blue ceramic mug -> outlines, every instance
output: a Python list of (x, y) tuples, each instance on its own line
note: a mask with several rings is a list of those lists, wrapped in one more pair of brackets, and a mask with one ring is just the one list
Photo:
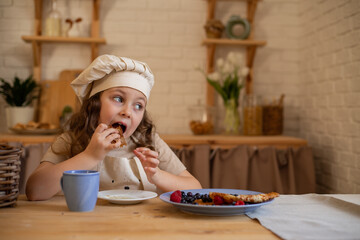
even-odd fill
[(70, 211), (85, 212), (92, 211), (96, 205), (97, 197), (99, 189), (99, 172), (90, 170), (71, 170), (64, 172), (60, 182), (62, 190), (63, 190), (67, 205)]

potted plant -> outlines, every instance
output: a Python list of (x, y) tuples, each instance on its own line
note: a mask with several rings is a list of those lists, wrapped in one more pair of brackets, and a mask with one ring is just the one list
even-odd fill
[(30, 121), (34, 120), (34, 108), (32, 104), (34, 99), (38, 98), (39, 94), (39, 86), (33, 78), (31, 74), (29, 77), (23, 80), (15, 76), (12, 82), (10, 83), (6, 81), (2, 78), (0, 78), (0, 94), (2, 95), (8, 106), (5, 109), (8, 127), (12, 127), (17, 123), (26, 123)]

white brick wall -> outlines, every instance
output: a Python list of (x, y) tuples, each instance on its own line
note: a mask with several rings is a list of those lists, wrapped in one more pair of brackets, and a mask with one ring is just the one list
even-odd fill
[(360, 92), (359, 88), (360, 78), (359, 40), (360, 36), (360, 1), (354, 0), (332, 0), (320, 1), (307, 0), (299, 2), (299, 19), (302, 29), (299, 40), (300, 67), (299, 76), (306, 81), (306, 85), (301, 85), (300, 106), (299, 112), (300, 116), (300, 136), (306, 138), (314, 149), (318, 182), (318, 192), (343, 193), (360, 193), (360, 156), (359, 152), (360, 136), (360, 123), (359, 119), (360, 107)]
[[(360, 192), (360, 138), (360, 93), (359, 67), (360, 57), (360, 0), (262, 0), (258, 4), (255, 20), (254, 37), (258, 39), (267, 41), (267, 45), (257, 50), (254, 66), (254, 93), (266, 96), (279, 96), (285, 92), (285, 125), (284, 134), (306, 138), (314, 149), (319, 187), (320, 192)], [(204, 36), (203, 26), (205, 22), (207, 7), (206, 0), (102, 0), (100, 16), (101, 35), (107, 39), (107, 44), (100, 47), (100, 54), (107, 53), (130, 57), (147, 62), (155, 73), (156, 81), (148, 108), (160, 133), (173, 134), (188, 134), (188, 107), (197, 103), (198, 99), (205, 103), (205, 81), (201, 73), (194, 70), (196, 66), (205, 67), (206, 49), (200, 43)], [(31, 45), (23, 42), (20, 35), (33, 35), (33, 25), (34, 7), (33, 0), (0, 0), (0, 77), (11, 79), (16, 74), (20, 77), (26, 77), (32, 72), (32, 54)], [(90, 54), (89, 46), (74, 44), (43, 44), (43, 79), (56, 79), (62, 69), (84, 68), (89, 64)], [(92, 4), (90, 0), (58, 0), (58, 6), (63, 18), (83, 17), (83, 31), (85, 35), (89, 34)], [(225, 23), (233, 13), (246, 17), (245, 2), (224, 1), (218, 4), (216, 17)], [(217, 49), (216, 56), (223, 56), (230, 50), (241, 49), (233, 47), (221, 47)], [(0, 99), (0, 116), (4, 115), (4, 102)], [(6, 130), (3, 116), (0, 121), (0, 130)], [(44, 4), (44, 10), (48, 9), (48, 4)]]

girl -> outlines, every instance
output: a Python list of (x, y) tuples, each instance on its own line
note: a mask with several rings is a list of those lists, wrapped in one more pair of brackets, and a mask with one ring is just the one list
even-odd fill
[[(165, 192), (180, 189), (194, 189), (201, 188), (200, 183), (187, 171), (185, 167), (162, 139), (154, 131), (154, 127), (145, 110), (154, 81), (153, 75), (149, 67), (144, 63), (127, 58), (108, 55), (103, 55), (95, 59), (92, 64), (79, 75), (71, 84), (82, 105), (80, 111), (72, 116), (69, 123), (69, 130), (58, 137), (44, 156), (39, 166), (29, 178), (26, 187), (26, 194), (29, 200), (42, 200), (49, 199), (61, 190), (59, 182), (64, 171), (82, 169), (96, 170), (100, 172), (100, 190), (115, 189), (141, 189), (153, 191)], [(121, 126), (127, 145), (120, 148), (119, 133), (113, 126)]]

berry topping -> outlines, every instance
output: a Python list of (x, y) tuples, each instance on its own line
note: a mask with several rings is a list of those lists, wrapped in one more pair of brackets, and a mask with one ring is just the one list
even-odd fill
[(180, 190), (177, 190), (173, 192), (170, 197), (170, 201), (180, 203), (182, 199), (182, 194)]
[(243, 201), (239, 200), (235, 202), (235, 205), (245, 205), (245, 203)]
[(219, 196), (215, 196), (214, 199), (214, 204), (217, 205), (223, 205), (224, 203), (224, 199), (223, 198)]

